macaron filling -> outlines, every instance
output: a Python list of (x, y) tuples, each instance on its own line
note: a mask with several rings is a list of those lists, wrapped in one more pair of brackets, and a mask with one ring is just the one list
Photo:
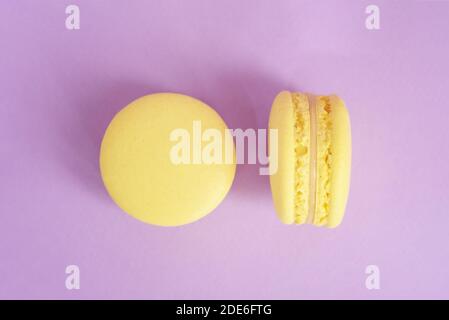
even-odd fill
[(318, 97), (312, 96), (308, 96), (298, 93), (292, 93), (292, 99), (295, 116), (294, 124), (295, 128), (295, 196), (294, 203), (295, 223), (300, 224), (307, 223), (319, 226), (327, 225), (330, 205), (330, 185), (332, 152), (331, 149), (331, 132), (332, 128), (331, 115), (332, 106), (329, 97), (324, 96)]

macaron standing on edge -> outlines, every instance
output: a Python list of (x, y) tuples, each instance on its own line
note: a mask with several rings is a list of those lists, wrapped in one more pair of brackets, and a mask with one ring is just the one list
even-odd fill
[(332, 228), (338, 226), (343, 218), (349, 191), (351, 160), (351, 133), (349, 115), (344, 102), (337, 95), (323, 96), (318, 96), (294, 92), (283, 91), (277, 95), (273, 103), (269, 120), (269, 129), (278, 129), (278, 158), (277, 171), (269, 177), (275, 209), (280, 220), (286, 224), (308, 224)]

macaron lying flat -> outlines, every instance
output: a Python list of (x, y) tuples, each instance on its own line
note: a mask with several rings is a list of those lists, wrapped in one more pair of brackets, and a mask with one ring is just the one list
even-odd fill
[[(118, 206), (132, 216), (146, 223), (163, 226), (178, 226), (196, 221), (211, 212), (224, 198), (232, 185), (236, 168), (235, 161), (206, 163), (202, 161), (201, 150), (205, 143), (201, 138), (201, 134), (211, 128), (222, 134), (228, 127), (217, 112), (203, 102), (188, 96), (172, 93), (160, 93), (142, 97), (131, 103), (115, 115), (105, 132), (100, 151), (100, 167), (102, 179), (109, 194)], [(178, 147), (183, 141), (186, 145), (184, 149)], [(230, 139), (231, 148), (235, 147)], [(182, 157), (181, 163), (176, 157)], [(185, 155), (180, 155), (184, 151)]]
[(277, 171), (270, 178), (271, 189), (275, 208), (279, 218), (284, 224), (310, 224), (332, 228), (338, 226), (343, 218), (349, 191), (351, 158), (351, 135), (349, 115), (344, 103), (340, 98), (334, 95), (330, 96), (316, 96), (293, 92), (283, 91), (277, 95), (273, 103), (269, 121), (269, 129), (278, 129), (278, 156)]

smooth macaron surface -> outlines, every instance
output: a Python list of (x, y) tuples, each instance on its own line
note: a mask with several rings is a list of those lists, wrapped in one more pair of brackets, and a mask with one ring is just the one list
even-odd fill
[(275, 98), (270, 115), (269, 128), (278, 130), (278, 169), (276, 173), (270, 176), (270, 181), (274, 205), (278, 216), (283, 223), (290, 224), (301, 224), (308, 223), (317, 226), (336, 227), (342, 222), (349, 190), (351, 159), (351, 137), (349, 116), (343, 101), (338, 96), (316, 96), (293, 92), (283, 91)]
[[(110, 123), (104, 135), (100, 151), (100, 167), (102, 179), (110, 196), (119, 207), (132, 216), (146, 223), (163, 226), (177, 226), (193, 222), (203, 217), (215, 209), (228, 193), (235, 175), (235, 162), (227, 162), (203, 163), (201, 156), (207, 144), (202, 135), (208, 128), (224, 134), (227, 128), (226, 124), (216, 111), (201, 101), (188, 96), (172, 93), (160, 93), (142, 97), (134, 101), (117, 113)], [(173, 156), (182, 151), (184, 162), (174, 161)], [(180, 142), (189, 144), (186, 148), (179, 148)]]
[[(284, 91), (277, 95), (273, 103), (269, 119), (269, 130), (274, 129), (278, 130), (278, 144), (277, 171), (270, 176), (270, 182), (275, 209), (278, 216), (281, 221), (286, 224), (291, 224), (295, 222), (295, 208), (294, 204), (295, 194), (295, 180), (296, 164), (295, 147), (296, 143), (295, 132), (295, 114), (292, 97), (289, 92)], [(271, 150), (271, 145), (268, 146)]]

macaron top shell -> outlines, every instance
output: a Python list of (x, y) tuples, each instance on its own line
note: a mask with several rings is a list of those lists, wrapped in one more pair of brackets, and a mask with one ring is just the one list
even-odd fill
[(347, 201), (349, 193), (350, 181), (351, 159), (352, 154), (351, 133), (349, 114), (343, 100), (337, 96), (333, 95), (329, 97), (333, 109), (330, 114), (333, 127), (331, 133), (332, 169), (330, 184), (330, 193), (332, 196), (329, 210), (330, 210), (329, 219), (327, 222), (327, 227), (335, 227), (339, 225), (343, 218), (346, 208)]
[[(102, 179), (109, 194), (119, 207), (132, 216), (147, 223), (163, 226), (177, 226), (193, 222), (203, 217), (215, 209), (224, 198), (232, 185), (235, 173), (235, 162), (208, 163), (192, 161), (194, 154), (200, 156), (205, 143), (201, 135), (206, 129), (215, 129), (223, 134), (228, 127), (217, 112), (202, 102), (189, 96), (172, 93), (161, 93), (145, 96), (136, 100), (117, 113), (106, 130), (101, 146), (99, 161)], [(187, 132), (189, 145), (184, 151), (188, 152), (189, 163), (175, 163), (171, 157), (174, 151), (174, 146), (181, 141), (181, 137), (172, 132)], [(193, 132), (199, 128), (194, 129), (194, 123), (199, 124), (202, 132)]]
[(278, 163), (276, 172), (270, 176), (270, 181), (275, 209), (279, 219), (286, 224), (293, 224), (295, 221), (295, 208), (294, 204), (295, 192), (295, 143), (295, 114), (292, 97), (290, 92), (284, 91), (277, 95), (273, 103), (269, 119), (269, 130), (274, 129), (278, 130), (278, 155), (277, 159)]

